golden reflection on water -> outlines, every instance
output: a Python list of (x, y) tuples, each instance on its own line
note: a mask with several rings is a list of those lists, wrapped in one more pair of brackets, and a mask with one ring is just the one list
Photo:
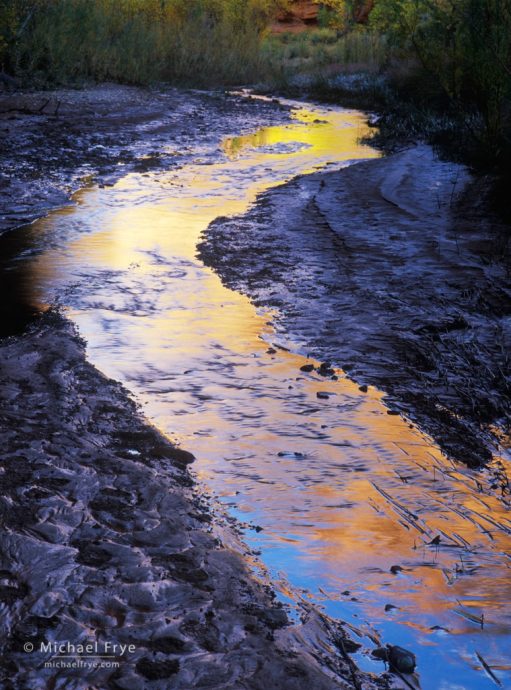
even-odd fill
[[(144, 405), (146, 413), (159, 427), (197, 455), (196, 474), (238, 514), (263, 527), (261, 542), (275, 568), (285, 570), (289, 581), (325, 591), (328, 602), (345, 602), (344, 589), (356, 592), (360, 609), (376, 625), (388, 626), (384, 604), (396, 605), (393, 619), (422, 634), (421, 645), (432, 644), (430, 627), (439, 623), (455, 634), (478, 635), (482, 631), (452, 610), (462, 608), (484, 615), (496, 634), (509, 634), (510, 618), (506, 606), (511, 597), (508, 554), (511, 546), (511, 526), (505, 502), (488, 491), (487, 479), (446, 460), (432, 441), (401, 417), (389, 416), (379, 391), (362, 392), (339, 371), (338, 382), (299, 372), (305, 357), (285, 351), (268, 352), (268, 341), (286, 341), (267, 324), (270, 314), (258, 313), (246, 297), (226, 289), (216, 275), (195, 258), (199, 236), (217, 216), (242, 214), (262, 190), (323, 166), (379, 155), (358, 140), (367, 130), (360, 113), (319, 109), (295, 111), (295, 122), (224, 140), (220, 158), (211, 165), (191, 163), (174, 172), (127, 176), (110, 189), (89, 189), (76, 196), (76, 208), (55, 213), (37, 224), (36, 232), (55, 244), (37, 258), (30, 269), (38, 300), (46, 303), (59, 294), (88, 342), (89, 357), (104, 373), (126, 383)], [(329, 400), (318, 400), (317, 391), (331, 392)], [(440, 545), (429, 543), (440, 535)]]

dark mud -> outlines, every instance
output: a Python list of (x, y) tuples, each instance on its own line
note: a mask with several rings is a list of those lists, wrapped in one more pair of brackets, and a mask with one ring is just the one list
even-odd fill
[[(283, 689), (377, 687), (368, 677), (358, 673), (343, 650), (350, 647), (340, 627), (310, 612), (306, 624), (290, 626), (285, 610), (275, 602), (269, 586), (254, 579), (243, 558), (243, 550), (232, 528), (210, 510), (208, 502), (195, 488), (186, 468), (194, 457), (170, 444), (153, 428), (146, 424), (120, 384), (106, 378), (84, 360), (84, 347), (70, 325), (58, 316), (48, 315), (25, 336), (5, 341), (0, 347), (1, 511), (0, 568), (1, 644), (0, 681), (3, 688), (168, 688), (279, 688)], [(58, 664), (80, 660), (102, 661), (67, 651), (67, 657), (40, 648), (53, 642), (99, 645), (99, 651), (113, 654), (108, 667), (59, 668)], [(133, 645), (130, 652), (107, 649), (107, 645)]]
[(304, 176), (262, 195), (252, 210), (243, 217), (217, 219), (209, 228), (200, 249), (200, 257), (217, 271), (228, 286), (247, 293), (255, 303), (277, 309), (276, 323), (301, 344), (302, 352), (342, 367), (356, 381), (377, 386), (387, 392), (389, 405), (417, 421), (449, 455), (476, 468), (489, 459), (499, 441), (506, 446), (511, 416), (510, 388), (511, 308), (508, 231), (491, 216), (484, 202), (484, 180), (473, 179), (464, 167), (439, 161), (428, 146), (417, 146), (388, 158), (364, 162), (339, 171)]

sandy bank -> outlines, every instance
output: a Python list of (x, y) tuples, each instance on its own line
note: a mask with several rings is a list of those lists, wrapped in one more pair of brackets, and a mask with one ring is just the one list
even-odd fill
[(375, 385), (389, 393), (389, 402), (420, 423), (454, 457), (475, 466), (488, 459), (497, 440), (506, 437), (511, 417), (510, 397), (511, 371), (508, 355), (511, 343), (511, 290), (507, 236), (479, 201), (481, 181), (473, 180), (465, 168), (440, 161), (428, 146), (417, 146), (395, 156), (361, 163), (337, 172), (320, 173), (295, 180), (261, 196), (253, 209), (243, 217), (219, 219), (211, 225), (200, 248), (201, 258), (219, 272), (226, 284), (251, 296), (255, 303), (278, 309), (277, 320), (305, 352), (343, 367), (357, 382)]

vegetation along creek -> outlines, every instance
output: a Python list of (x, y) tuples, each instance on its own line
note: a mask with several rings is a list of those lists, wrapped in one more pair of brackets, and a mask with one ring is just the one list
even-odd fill
[[(360, 171), (369, 185), (375, 166), (386, 163), (380, 152), (360, 140), (369, 133), (364, 113), (284, 99), (261, 124), (224, 118), (221, 130), (203, 106), (209, 135), (181, 150), (157, 150), (158, 155), (173, 155), (173, 165), (137, 170), (101, 185), (92, 184), (73, 195), (73, 202), (26, 227), (22, 239), (4, 235), (4, 267), (18, 314), (58, 305), (87, 342), (87, 358), (104, 374), (123, 383), (158, 429), (197, 458), (190, 469), (204, 491), (241, 525), (257, 574), (269, 578), (292, 618), (299, 619), (311, 605), (344, 623), (360, 646), (351, 656), (360, 669), (379, 674), (384, 664), (370, 653), (389, 642), (415, 652), (419, 674), (409, 680), (396, 677), (394, 688), (419, 684), (425, 690), (469, 690), (511, 685), (510, 561), (511, 529), (506, 482), (510, 462), (505, 449), (496, 449), (483, 473), (442, 452), (436, 440), (385, 399), (386, 390), (356, 382), (342, 368), (344, 356), (320, 361), (310, 353), (323, 352), (309, 335), (337, 308), (327, 289), (334, 248), (328, 231), (281, 227), (276, 215), (270, 233), (284, 253), (290, 232), (298, 249), (291, 271), (276, 281), (260, 266), (260, 283), (274, 299), (251, 301), (251, 280), (241, 285), (246, 295), (228, 286), (230, 277), (221, 270), (223, 250), (207, 245), (224, 221), (235, 223), (266, 203), (264, 193), (279, 195), (289, 189), (296, 201), (314, 202), (308, 184), (322, 188), (325, 171)], [(427, 163), (428, 174), (420, 178), (423, 217), (433, 189), (437, 214), (446, 188), (450, 201), (466, 171), (460, 165), (440, 163), (426, 146), (409, 155)], [(287, 321), (285, 295), (294, 289), (308, 291), (311, 281), (317, 293), (310, 296), (318, 309)], [(408, 158), (385, 169), (389, 210), (403, 202), (393, 195), (393, 181), (416, 160)], [(352, 206), (340, 203), (337, 214), (349, 218)], [(244, 277), (242, 248), (228, 260), (239, 263)], [(255, 99), (245, 92), (229, 98)], [(298, 317), (308, 320), (307, 329), (300, 328)], [(366, 204), (362, 194), (353, 203)], [(413, 216), (412, 200), (405, 212)]]

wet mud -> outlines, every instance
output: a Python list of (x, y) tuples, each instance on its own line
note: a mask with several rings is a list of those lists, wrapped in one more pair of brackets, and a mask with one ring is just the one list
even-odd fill
[(297, 340), (303, 353), (335, 363), (361, 384), (373, 384), (388, 394), (389, 405), (416, 420), (450, 456), (475, 468), (485, 464), (500, 445), (507, 449), (511, 416), (511, 326), (511, 290), (508, 232), (483, 203), (484, 182), (473, 179), (463, 166), (440, 161), (428, 146), (418, 146), (382, 160), (363, 162), (340, 171), (304, 176), (261, 196), (254, 208), (244, 216), (218, 219), (209, 228), (199, 249), (201, 258), (218, 272), (227, 286), (247, 293), (256, 305), (275, 309), (277, 323)]
[[(1, 638), (0, 684), (5, 689), (65, 687), (84, 690), (89, 687), (136, 690), (146, 688), (281, 688), (290, 690), (311, 687), (323, 690), (377, 687), (369, 677), (358, 672), (342, 649), (351, 645), (341, 627), (310, 611), (305, 624), (290, 625), (286, 612), (264, 581), (256, 580), (246, 565), (247, 554), (233, 529), (200, 491), (186, 471), (194, 456), (172, 445), (144, 419), (121, 385), (106, 378), (84, 360), (84, 345), (68, 322), (56, 315), (48, 315), (24, 336), (6, 341), (0, 346), (1, 518), (0, 574)], [(52, 644), (98, 644), (99, 651), (76, 655), (73, 648), (55, 653)], [(72, 661), (85, 664), (73, 669)]]

